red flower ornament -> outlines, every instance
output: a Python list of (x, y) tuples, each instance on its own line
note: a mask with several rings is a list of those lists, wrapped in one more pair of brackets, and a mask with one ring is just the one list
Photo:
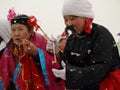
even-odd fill
[(27, 22), (31, 27), (35, 27), (37, 32), (38, 28), (40, 28), (40, 27), (37, 23), (37, 18), (36, 20), (35, 16), (30, 16), (28, 21)]

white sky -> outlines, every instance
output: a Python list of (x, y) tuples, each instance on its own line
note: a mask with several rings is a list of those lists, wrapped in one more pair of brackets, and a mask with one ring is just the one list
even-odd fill
[[(32, 15), (37, 16), (35, 17), (39, 20), (38, 22), (42, 29), (46, 32), (49, 37), (52, 35), (55, 37), (59, 34), (61, 34), (63, 31), (65, 27), (64, 22), (62, 15), (62, 10), (63, 0), (0, 0), (0, 17), (6, 18), (7, 16), (8, 10), (13, 7), (15, 10), (17, 14), (23, 14)], [(109, 29), (109, 30), (113, 35), (114, 36), (116, 41), (118, 41), (119, 38), (120, 40), (120, 36), (117, 36), (117, 33), (120, 32), (120, 9), (120, 0), (89, 0), (91, 1), (93, 5), (93, 9), (95, 14), (95, 17), (94, 22), (98, 23), (104, 26)], [(40, 32), (41, 34), (43, 33), (41, 32)]]

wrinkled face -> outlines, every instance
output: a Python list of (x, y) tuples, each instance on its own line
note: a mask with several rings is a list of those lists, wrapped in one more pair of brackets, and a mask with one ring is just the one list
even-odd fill
[(65, 25), (67, 26), (71, 25), (75, 27), (77, 33), (81, 33), (83, 31), (86, 19), (85, 17), (74, 16), (70, 15), (65, 15), (67, 16), (64, 16)]
[(59, 42), (59, 46), (60, 50), (62, 50), (63, 51), (65, 47), (66, 43), (66, 38), (64, 38), (60, 41)]
[(32, 31), (29, 31), (27, 27), (25, 25), (21, 24), (12, 24), (11, 27), (11, 35), (14, 43), (18, 45), (18, 46), (22, 44), (23, 39), (25, 39), (29, 40), (31, 35), (32, 35)]

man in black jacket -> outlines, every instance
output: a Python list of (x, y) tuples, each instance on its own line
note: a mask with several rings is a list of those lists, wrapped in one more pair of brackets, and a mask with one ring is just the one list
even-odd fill
[(60, 77), (60, 73), (62, 73), (62, 75), (61, 79), (66, 72), (66, 88), (69, 89), (91, 90), (99, 90), (99, 88), (100, 82), (104, 80), (111, 70), (112, 72), (113, 68), (115, 68), (120, 65), (120, 60), (116, 43), (112, 35), (104, 26), (93, 23), (94, 15), (93, 10), (92, 12), (92, 7), (91, 3), (87, 0), (68, 0), (64, 2), (63, 9), (62, 11), (65, 22), (65, 23), (69, 23), (75, 28), (76, 32), (76, 33), (73, 34), (68, 38), (66, 46), (64, 52), (64, 61), (66, 61), (66, 69), (60, 70), (58, 70), (54, 69), (53, 71), (56, 77)]

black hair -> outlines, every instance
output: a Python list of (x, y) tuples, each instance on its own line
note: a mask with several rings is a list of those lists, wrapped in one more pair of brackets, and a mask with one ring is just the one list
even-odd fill
[(18, 23), (21, 24), (25, 25), (28, 29), (29, 30), (31, 30), (32, 27), (28, 24), (29, 16), (28, 16), (24, 14), (20, 14), (22, 15), (18, 15), (14, 17), (11, 21), (11, 25), (14, 24)]

